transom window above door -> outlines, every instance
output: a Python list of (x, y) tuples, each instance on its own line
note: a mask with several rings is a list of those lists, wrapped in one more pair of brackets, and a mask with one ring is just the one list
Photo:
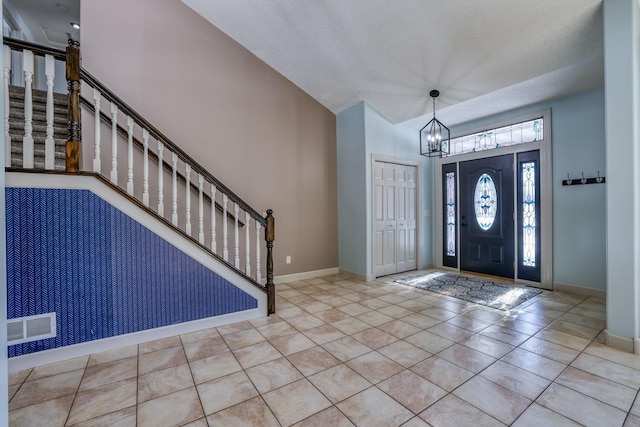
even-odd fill
[(544, 131), (544, 122), (542, 117), (522, 122), (483, 131), (454, 138), (449, 141), (449, 154), (442, 157), (449, 157), (464, 154), (494, 149), (503, 147), (540, 141), (543, 139)]

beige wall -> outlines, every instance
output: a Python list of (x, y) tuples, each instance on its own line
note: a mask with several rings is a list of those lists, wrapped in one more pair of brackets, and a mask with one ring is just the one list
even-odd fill
[[(202, 18), (178, 0), (111, 0), (107, 1), (81, 1), (81, 45), (83, 66), (259, 212), (272, 208), (276, 217), (275, 270), (277, 276), (338, 266), (335, 115)], [(284, 264), (286, 254), (292, 257), (291, 265)]]

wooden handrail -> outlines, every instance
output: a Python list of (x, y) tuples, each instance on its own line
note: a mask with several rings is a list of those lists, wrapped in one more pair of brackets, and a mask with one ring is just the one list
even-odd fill
[(186, 163), (191, 165), (193, 171), (202, 175), (219, 190), (225, 194), (244, 211), (249, 213), (251, 217), (260, 222), (263, 227), (266, 227), (266, 219), (256, 211), (226, 186), (213, 176), (202, 166), (150, 123), (103, 84), (83, 68), (80, 72), (81, 79), (94, 88), (99, 90), (102, 96), (114, 104), (126, 115), (133, 118), (133, 120), (148, 131), (155, 139), (159, 140)]
[(65, 61), (66, 59), (66, 52), (62, 50), (40, 45), (25, 41), (7, 37), (3, 37), (3, 44), (9, 46), (13, 50), (19, 51), (28, 50), (39, 56), (52, 55), (56, 60)]

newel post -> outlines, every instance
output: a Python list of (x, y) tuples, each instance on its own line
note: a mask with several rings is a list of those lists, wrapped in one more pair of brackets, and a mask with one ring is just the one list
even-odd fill
[(80, 105), (79, 101), (80, 93), (80, 55), (79, 42), (70, 38), (66, 50), (66, 76), (68, 87), (68, 94), (69, 98), (68, 109), (68, 138), (66, 144), (66, 172), (79, 172), (80, 166), (80, 152), (81, 130)]
[(275, 221), (272, 210), (268, 208), (266, 218), (265, 237), (267, 249), (267, 279), (265, 288), (267, 292), (267, 314), (270, 315), (275, 313), (275, 287), (273, 281), (273, 254), (272, 256), (273, 242), (275, 239)]

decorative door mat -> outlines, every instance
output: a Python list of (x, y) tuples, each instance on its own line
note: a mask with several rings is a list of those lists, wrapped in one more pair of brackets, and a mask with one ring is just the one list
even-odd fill
[(510, 310), (542, 292), (538, 289), (495, 282), (490, 279), (474, 278), (455, 274), (438, 272), (431, 272), (409, 276), (395, 280), (395, 282), (475, 303), (502, 310)]

